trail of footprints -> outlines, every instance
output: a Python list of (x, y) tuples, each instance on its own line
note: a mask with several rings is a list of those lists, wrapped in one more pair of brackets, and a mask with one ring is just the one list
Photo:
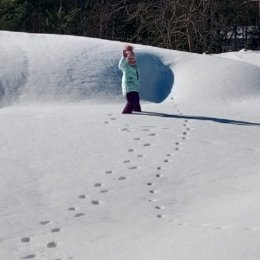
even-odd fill
[[(179, 138), (180, 140), (174, 142), (173, 145), (173, 149), (171, 145), (171, 150), (173, 150), (173, 153), (167, 153), (164, 158), (162, 162), (163, 167), (159, 165), (156, 169), (155, 178), (161, 178), (165, 176), (160, 172), (164, 169), (165, 169), (165, 165), (172, 161), (171, 157), (175, 156), (175, 153), (181, 151), (181, 147), (184, 141), (187, 140), (189, 133), (192, 130), (189, 126), (189, 120), (184, 118), (186, 117), (184, 115), (177, 107), (177, 111), (180, 116), (183, 116), (182, 125), (183, 130), (182, 131), (181, 135)], [(167, 209), (164, 206), (157, 202), (161, 201), (155, 196), (148, 200), (148, 201), (152, 203), (153, 203), (155, 210), (157, 211), (156, 216), (159, 219), (165, 218), (168, 216), (163, 212)], [(160, 192), (155, 188), (153, 189), (149, 189), (149, 193), (155, 195), (164, 191), (160, 190)], [(152, 186), (156, 187), (157, 185), (156, 180), (154, 181), (148, 182), (146, 185), (150, 187)]]
[[(190, 122), (176, 106), (176, 110), (180, 116), (183, 116), (182, 123), (182, 131), (178, 141), (174, 142), (170, 152), (166, 154), (164, 159), (154, 170), (154, 174), (152, 179), (146, 183), (146, 185), (148, 192), (148, 201), (155, 210), (155, 217), (159, 219), (166, 219), (170, 222), (173, 222), (180, 227), (191, 226), (199, 228), (213, 228), (217, 230), (224, 230), (234, 228), (233, 226), (217, 226), (209, 224), (194, 224), (180, 221), (179, 219), (171, 219), (164, 213), (167, 209), (162, 203), (161, 205), (158, 195), (164, 190), (160, 190), (158, 186), (157, 180), (164, 177), (163, 172), (168, 163), (172, 162), (171, 157), (175, 156), (177, 152), (181, 151), (183, 143), (187, 140), (191, 130), (189, 124)], [(72, 217), (77, 218), (87, 216), (86, 212), (81, 212), (80, 207), (72, 206), (66, 209), (72, 213)], [(89, 198), (88, 194), (78, 194), (78, 200), (88, 200), (92, 206), (98, 206), (103, 203), (99, 200)], [(156, 137), (157, 135), (156, 131), (151, 131), (156, 126), (144, 126), (140, 128), (142, 132), (146, 132), (148, 137)], [(104, 185), (100, 182), (96, 182), (92, 186), (97, 189), (99, 194), (107, 194), (110, 190), (104, 187)], [(128, 159), (121, 161), (130, 172), (138, 169), (138, 165), (131, 165), (132, 161)], [(144, 142), (141, 137), (134, 137), (132, 142), (143, 142), (142, 146), (148, 149), (152, 147), (152, 143)], [(58, 247), (59, 243), (54, 240), (48, 242), (46, 245), (46, 249), (52, 250)], [(25, 245), (31, 244), (32, 239), (29, 235), (21, 238), (20, 242)], [(37, 253), (30, 253), (19, 258), (21, 259), (37, 259)], [(103, 122), (108, 125), (115, 121), (117, 119), (112, 114), (108, 114), (108, 119)], [(62, 229), (56, 226), (49, 229), (50, 234), (61, 233)], [(56, 223), (56, 221), (43, 220), (39, 224), (42, 226), (49, 226), (52, 222)], [(243, 230), (254, 231), (260, 231), (260, 227), (244, 227)], [(129, 125), (126, 125), (119, 130), (128, 133), (132, 130)], [(113, 170), (109, 169), (103, 172), (105, 176), (114, 175)], [(128, 180), (128, 176), (118, 176), (117, 180), (120, 182)], [(128, 148), (127, 153), (134, 154), (136, 150), (133, 148)], [(138, 159), (142, 158), (145, 154), (136, 154), (136, 158)], [(50, 260), (62, 260), (62, 258), (47, 259)], [(168, 130), (168, 128), (161, 128), (161, 130)]]
[[(180, 111), (176, 104), (176, 110), (179, 116), (183, 116), (182, 123), (182, 130), (178, 140), (173, 143), (173, 149), (171, 145), (171, 152), (167, 153), (165, 157), (161, 163), (161, 165), (156, 167), (154, 176), (152, 180), (147, 182), (146, 185), (148, 188), (148, 193), (149, 195), (148, 202), (152, 204), (155, 210), (156, 214), (156, 218), (161, 219), (166, 219), (170, 222), (174, 222), (177, 226), (184, 227), (190, 226), (198, 228), (209, 228), (217, 230), (226, 230), (234, 228), (249, 231), (260, 231), (260, 227), (237, 227), (230, 225), (222, 225), (204, 224), (200, 224), (184, 222), (178, 219), (173, 220), (163, 213), (168, 209), (160, 203), (158, 196), (164, 190), (160, 190), (156, 180), (164, 177), (163, 173), (162, 173), (168, 163), (172, 162), (171, 157), (175, 156), (177, 152), (182, 151), (182, 146), (187, 139), (192, 129), (190, 126), (190, 120)], [(158, 134), (150, 131), (152, 127), (145, 127), (141, 130), (144, 132), (147, 132), (149, 137), (154, 137)], [(127, 125), (119, 130), (126, 132), (130, 132), (129, 126)], [(153, 145), (150, 143), (143, 143), (143, 147), (150, 147)], [(132, 141), (140, 141), (143, 140), (139, 137), (135, 137)], [(134, 149), (130, 148), (127, 152), (134, 152)], [(130, 163), (130, 160), (124, 160), (123, 163)], [(167, 130), (165, 127), (160, 130)], [(143, 157), (143, 155), (138, 155), (138, 157)]]
[[(157, 186), (156, 179), (164, 177), (163, 173), (162, 175), (162, 170), (166, 167), (162, 166), (157, 166), (156, 168), (156, 172), (154, 176), (155, 180), (153, 181), (147, 182), (146, 184), (148, 188), (148, 192), (150, 197), (148, 201), (154, 204), (154, 207), (157, 211), (156, 217), (159, 218), (163, 218), (167, 216), (162, 213), (162, 211), (166, 209), (163, 205), (159, 205), (157, 202), (159, 201), (156, 197), (157, 194), (161, 192), (162, 191), (157, 190), (156, 187)], [(174, 144), (173, 153), (167, 153), (162, 163), (165, 165), (166, 164), (171, 162), (171, 157), (175, 155), (174, 153), (175, 153), (181, 150), (181, 146), (184, 141), (188, 138), (189, 133), (191, 129), (188, 124), (189, 124), (189, 120), (184, 117), (182, 125), (183, 126), (183, 130), (180, 139), (180, 141), (176, 141)], [(154, 126), (143, 126), (141, 129), (142, 132), (147, 132), (147, 136), (150, 137), (156, 137), (157, 135), (154, 131), (150, 131), (153, 129), (151, 128), (157, 128)], [(131, 131), (129, 125), (125, 125), (124, 127), (120, 128), (120, 131), (124, 132), (128, 132), (127, 133)], [(143, 142), (142, 146), (148, 148), (152, 147), (152, 144), (148, 142)], [(142, 138), (138, 137), (133, 137), (133, 141), (137, 142), (138, 141), (142, 141)], [(138, 166), (131, 166), (133, 167), (128, 167), (129, 170), (136, 169), (138, 169)], [(129, 147), (128, 152), (133, 154), (134, 150), (134, 149)], [(123, 163), (128, 164), (130, 163), (130, 160), (124, 160)], [(126, 177), (120, 177), (120, 179), (125, 180), (128, 178)], [(184, 115), (178, 110), (177, 108), (177, 113), (178, 111), (179, 115)], [(136, 156), (140, 158), (144, 155), (140, 154)], [(113, 114), (109, 114), (110, 119), (112, 119)], [(161, 128), (161, 130), (168, 130), (168, 128)], [(171, 149), (172, 151), (172, 146)]]
[[(56, 222), (54, 221), (44, 220), (39, 223), (39, 225), (49, 227), (49, 231), (51, 234), (58, 233), (62, 230), (58, 227), (52, 225)], [(35, 238), (28, 236), (24, 236), (26, 237), (22, 237), (20, 241), (21, 243), (29, 246), (30, 244), (34, 239)], [(47, 248), (45, 249), (54, 249), (58, 247), (58, 242), (53, 240), (46, 243), (45, 247)], [(22, 259), (37, 259), (37, 253), (29, 253), (31, 254), (27, 254), (19, 258)], [(52, 260), (61, 260), (60, 258), (56, 258)], [(50, 227), (51, 225), (54, 227)], [(29, 249), (28, 250), (29, 252)]]
[[(153, 180), (146, 183), (148, 190), (149, 194), (153, 196), (148, 199), (148, 200), (153, 206), (156, 212), (156, 216), (159, 220), (163, 218), (168, 220), (168, 222), (173, 222), (177, 225), (181, 227), (185, 227), (187, 226), (197, 228), (209, 228), (217, 230), (221, 230), (238, 229), (247, 231), (251, 231), (255, 232), (260, 231), (260, 227), (255, 226), (253, 227), (238, 227), (230, 225), (216, 225), (208, 223), (204, 224), (193, 223), (183, 222), (177, 218), (173, 220), (167, 216), (164, 212), (167, 208), (163, 205), (159, 203), (160, 201), (157, 195), (164, 191), (156, 188), (157, 184), (156, 179), (164, 177), (162, 171), (166, 167), (159, 166), (155, 169), (156, 171)], [(183, 116), (182, 125), (183, 129), (181, 134), (179, 140), (174, 143), (174, 152), (166, 154), (162, 162), (162, 165), (171, 162), (170, 157), (174, 156), (176, 152), (181, 151), (181, 147), (183, 143), (187, 140), (191, 130), (192, 130), (189, 124), (190, 122), (184, 115), (176, 106), (176, 109), (179, 115), (179, 116)]]
[[(80, 210), (80, 207), (72, 206), (68, 208), (67, 207), (67, 211), (72, 213), (72, 218), (79, 218), (87, 216), (85, 212)], [(84, 193), (85, 194), (79, 194), (78, 197), (79, 200), (87, 200), (93, 206), (99, 206), (102, 202), (96, 199), (91, 199), (88, 194)], [(93, 184), (94, 188), (98, 189), (99, 194), (105, 194), (109, 192), (109, 189), (104, 188), (104, 186), (101, 182), (97, 182)], [(131, 165), (132, 161), (128, 159), (126, 159), (122, 162), (130, 172), (138, 169), (138, 165)], [(53, 250), (58, 247), (59, 243), (54, 240), (46, 243), (45, 248), (49, 250)], [(30, 245), (33, 239), (29, 235), (21, 238), (20, 242), (25, 245), (25, 244)], [(37, 259), (37, 253), (29, 253), (19, 258), (21, 259)], [(43, 220), (38, 224), (45, 227), (50, 226), (52, 222), (57, 222), (55, 221)], [(109, 120), (104, 121), (105, 124), (109, 124), (117, 119), (112, 114), (108, 114)], [(53, 227), (48, 231), (52, 234), (61, 232), (61, 229), (58, 227)], [(117, 180), (120, 182), (128, 180), (128, 176), (122, 176), (118, 176)], [(125, 132), (130, 132), (130, 128), (129, 125), (125, 125), (125, 127), (120, 129), (120, 131)], [(103, 173), (107, 176), (111, 175), (114, 176), (114, 171), (109, 169)], [(128, 148), (127, 153), (131, 154), (135, 153), (135, 148)], [(142, 138), (136, 137), (132, 140), (136, 142), (142, 141)], [(152, 145), (149, 143), (143, 143), (143, 147), (149, 147)], [(141, 130), (148, 133), (150, 129), (146, 127)], [(135, 158), (142, 158), (144, 154), (137, 154)], [(156, 133), (149, 133), (149, 137), (150, 136), (156, 136)], [(54, 260), (62, 260), (62, 258), (55, 258)], [(47, 258), (48, 260), (52, 260), (52, 259)]]

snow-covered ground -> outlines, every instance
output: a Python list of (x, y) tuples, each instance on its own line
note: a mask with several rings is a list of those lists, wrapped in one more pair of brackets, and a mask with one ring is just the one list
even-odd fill
[(0, 198), (0, 260), (36, 259), (41, 260), (189, 260), (193, 259), (204, 260), (260, 260), (260, 69), (260, 52), (244, 51), (211, 56), (187, 53), (139, 45), (135, 46), (141, 73), (143, 114), (121, 115), (125, 102), (120, 89), (121, 74), (117, 67), (124, 43), (79, 37), (2, 32), (0, 34)]

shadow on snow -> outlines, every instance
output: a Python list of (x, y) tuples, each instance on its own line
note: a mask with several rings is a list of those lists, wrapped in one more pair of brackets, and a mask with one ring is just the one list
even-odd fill
[[(164, 64), (160, 56), (150, 53), (137, 53), (137, 60), (140, 72), (140, 95), (141, 99), (151, 102), (156, 103), (160, 103), (164, 101), (168, 96), (171, 92), (173, 87), (174, 81), (174, 74), (169, 65)], [(121, 82), (122, 72), (118, 68), (118, 60), (113, 60), (110, 65), (106, 66), (104, 72), (103, 70), (101, 74), (105, 77), (97, 80), (101, 80), (100, 84), (96, 84), (102, 86), (103, 86), (105, 81), (109, 87), (110, 86), (108, 90), (101, 89), (98, 91), (105, 91), (115, 95), (121, 95)]]
[(260, 123), (249, 122), (245, 121), (241, 121), (229, 119), (219, 118), (212, 117), (196, 116), (181, 115), (177, 115), (162, 113), (152, 112), (144, 111), (140, 113), (134, 113), (137, 115), (145, 115), (150, 116), (161, 117), (177, 119), (197, 120), (206, 121), (210, 121), (218, 123), (227, 124), (239, 125), (250, 126), (260, 126)]
[(174, 82), (174, 76), (173, 72), (168, 65), (163, 63), (160, 57), (154, 54), (146, 53), (138, 53), (137, 57), (140, 70), (140, 82), (141, 86), (140, 93), (141, 98), (150, 102), (159, 103), (165, 100), (168, 96), (172, 90)]

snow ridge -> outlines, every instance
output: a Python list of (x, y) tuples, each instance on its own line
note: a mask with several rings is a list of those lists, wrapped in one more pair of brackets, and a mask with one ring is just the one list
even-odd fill
[[(58, 101), (79, 101), (93, 99), (116, 101), (121, 97), (121, 73), (118, 68), (118, 63), (124, 46), (122, 43), (103, 41), (92, 40), (85, 38), (67, 36), (61, 37), (53, 35), (34, 35), (30, 38), (27, 34), (19, 34), (19, 42), (15, 36), (16, 34), (9, 32), (0, 32), (0, 35), (7, 44), (2, 44), (0, 53), (1, 61), (8, 61), (0, 63), (1, 76), (0, 79), (0, 95), (2, 104), (10, 104), (14, 102)], [(166, 99), (171, 91), (174, 81), (174, 77), (171, 68), (163, 63), (161, 57), (152, 52), (141, 50), (137, 50), (138, 62), (142, 72), (141, 79), (142, 88), (141, 93), (141, 97), (145, 100), (158, 103)], [(12, 72), (15, 67), (15, 76)], [(102, 59), (96, 58), (101, 55)]]

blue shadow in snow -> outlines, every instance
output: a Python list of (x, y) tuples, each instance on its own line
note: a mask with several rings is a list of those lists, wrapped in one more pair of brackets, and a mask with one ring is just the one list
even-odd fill
[(180, 115), (169, 114), (163, 113), (151, 112), (145, 111), (143, 111), (139, 113), (135, 113), (135, 115), (143, 115), (150, 116), (161, 117), (177, 119), (195, 120), (206, 121), (212, 121), (217, 123), (228, 124), (238, 125), (251, 126), (256, 126), (260, 127), (260, 123), (251, 122), (234, 120), (230, 119), (221, 118), (211, 117), (198, 116)]
[(140, 72), (140, 81), (141, 85), (140, 94), (141, 98), (148, 101), (156, 103), (160, 103), (166, 99), (172, 90), (174, 82), (174, 76), (173, 72), (168, 65), (165, 65), (162, 61), (160, 57), (154, 54), (148, 53), (137, 53), (137, 61), (139, 66)]
[[(141, 99), (152, 102), (159, 103), (165, 100), (171, 92), (174, 82), (174, 76), (173, 72), (168, 65), (165, 65), (160, 57), (154, 54), (150, 53), (136, 53), (138, 66), (140, 71), (140, 82), (141, 86), (140, 91), (140, 95)], [(104, 68), (99, 71), (99, 75), (96, 74), (96, 70), (92, 69), (88, 69), (86, 73), (82, 73), (82, 75), (88, 75), (88, 78), (95, 78), (95, 85), (100, 87), (91, 90), (92, 94), (96, 92), (103, 93), (108, 97), (114, 96), (118, 96), (122, 95), (121, 86), (122, 73), (118, 67), (119, 57), (118, 59), (106, 60)], [(87, 82), (88, 88), (91, 86), (91, 82)], [(89, 73), (95, 74), (95, 75), (92, 75)]]

